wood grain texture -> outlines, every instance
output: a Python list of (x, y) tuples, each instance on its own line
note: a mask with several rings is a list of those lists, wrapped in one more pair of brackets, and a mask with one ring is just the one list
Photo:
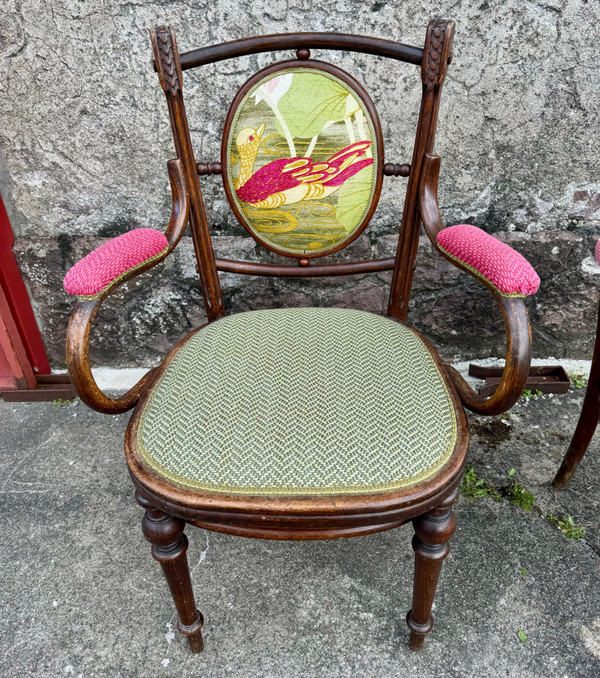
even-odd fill
[(304, 277), (339, 276), (393, 270), (395, 261), (394, 257), (345, 263), (327, 264), (311, 264), (311, 260), (307, 258), (298, 259), (298, 265), (278, 265), (217, 258), (216, 261), (217, 269), (221, 271), (249, 275), (259, 275), (275, 277)]
[[(181, 54), (180, 61), (182, 70), (241, 56), (274, 51), (308, 49), (325, 49), (361, 52), (403, 61), (417, 65), (421, 65), (423, 57), (422, 49), (393, 41), (365, 36), (334, 33), (282, 33), (241, 39), (188, 51)], [(304, 54), (298, 58), (309, 58)]]
[(391, 285), (387, 314), (400, 320), (406, 320), (413, 278), (420, 231), (420, 212), (418, 194), (423, 160), (426, 153), (432, 153), (436, 129), (442, 86), (451, 54), (454, 31), (454, 22), (450, 21), (434, 20), (429, 23), (423, 51), (427, 58), (423, 58), (421, 71), (422, 87), (422, 97), (416, 136), (404, 206), (396, 257), (396, 262)]
[[(183, 98), (181, 68), (175, 35), (173, 29), (168, 27), (161, 27), (150, 31), (159, 80), (166, 96), (177, 157), (182, 161), (190, 198), (190, 225), (207, 316), (210, 321), (224, 316), (225, 312), (220, 284), (214, 260), (214, 255), (202, 196), (198, 179), (197, 165), (194, 155)], [(163, 64), (172, 64), (177, 78), (176, 86), (167, 76)], [(163, 39), (167, 44), (166, 48)]]
[(415, 554), (415, 569), (412, 607), (407, 616), (407, 624), (410, 630), (410, 649), (415, 650), (422, 649), (425, 638), (433, 626), (432, 606), (443, 561), (449, 553), (449, 540), (454, 533), (456, 526), (456, 520), (452, 512), (452, 506), (458, 497), (458, 489), (456, 489), (435, 508), (412, 520), (415, 532), (412, 543)]
[(152, 555), (160, 564), (178, 612), (178, 630), (187, 637), (190, 649), (197, 654), (203, 650), (202, 626), (204, 622), (201, 614), (196, 608), (187, 558), (188, 541), (184, 533), (185, 521), (165, 513), (155, 508), (144, 498), (136, 493), (136, 499), (145, 512), (141, 527), (144, 535), (152, 545)]

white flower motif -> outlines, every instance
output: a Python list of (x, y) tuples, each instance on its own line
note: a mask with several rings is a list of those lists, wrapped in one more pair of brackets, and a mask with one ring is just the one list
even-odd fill
[(263, 100), (272, 107), (276, 107), (283, 94), (288, 91), (292, 83), (292, 73), (287, 73), (274, 77), (262, 85), (254, 92), (255, 102), (257, 104), (262, 100)]

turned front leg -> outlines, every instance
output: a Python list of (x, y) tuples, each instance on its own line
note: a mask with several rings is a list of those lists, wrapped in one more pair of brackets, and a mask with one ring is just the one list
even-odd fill
[(152, 556), (160, 563), (177, 609), (179, 618), (177, 626), (179, 631), (187, 637), (190, 648), (197, 653), (203, 651), (203, 640), (201, 631), (203, 624), (203, 617), (196, 608), (186, 553), (189, 541), (184, 533), (185, 521), (165, 513), (155, 508), (136, 492), (136, 500), (146, 511), (142, 524), (142, 529), (145, 536), (152, 545)]
[(458, 496), (458, 490), (456, 490), (437, 507), (413, 520), (415, 533), (412, 543), (415, 554), (415, 563), (413, 597), (413, 605), (407, 616), (407, 623), (410, 629), (410, 638), (409, 645), (412, 650), (421, 650), (426, 636), (434, 626), (431, 610), (443, 561), (449, 553), (448, 541), (455, 531), (456, 521), (451, 508)]

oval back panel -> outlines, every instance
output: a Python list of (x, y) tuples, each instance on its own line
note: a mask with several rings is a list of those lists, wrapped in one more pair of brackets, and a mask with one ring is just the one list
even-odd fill
[(371, 218), (379, 198), (383, 173), (383, 143), (377, 112), (368, 94), (350, 75), (332, 65), (313, 61), (287, 61), (270, 66), (258, 72), (242, 86), (233, 101), (227, 116), (221, 153), (224, 187), (231, 206), (238, 219), (256, 240), (274, 252), (300, 258), (322, 256), (343, 248), (362, 232)]

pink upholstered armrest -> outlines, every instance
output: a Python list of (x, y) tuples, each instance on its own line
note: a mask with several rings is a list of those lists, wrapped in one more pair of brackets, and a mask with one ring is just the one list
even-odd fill
[(539, 277), (529, 262), (520, 254), (508, 245), (498, 240), (481, 229), (465, 223), (442, 229), (437, 235), (437, 244), (451, 258), (460, 262), (475, 274), (486, 279), (503, 296), (524, 296), (536, 293), (540, 283)]
[(64, 279), (64, 288), (67, 293), (82, 298), (92, 298), (96, 297), (131, 271), (147, 263), (160, 258), (167, 253), (169, 246), (166, 236), (161, 232), (147, 228), (139, 228), (121, 235), (102, 245), (79, 261), (69, 270)]
[(600, 266), (600, 240), (596, 243), (595, 252), (595, 256), (598, 263)]

